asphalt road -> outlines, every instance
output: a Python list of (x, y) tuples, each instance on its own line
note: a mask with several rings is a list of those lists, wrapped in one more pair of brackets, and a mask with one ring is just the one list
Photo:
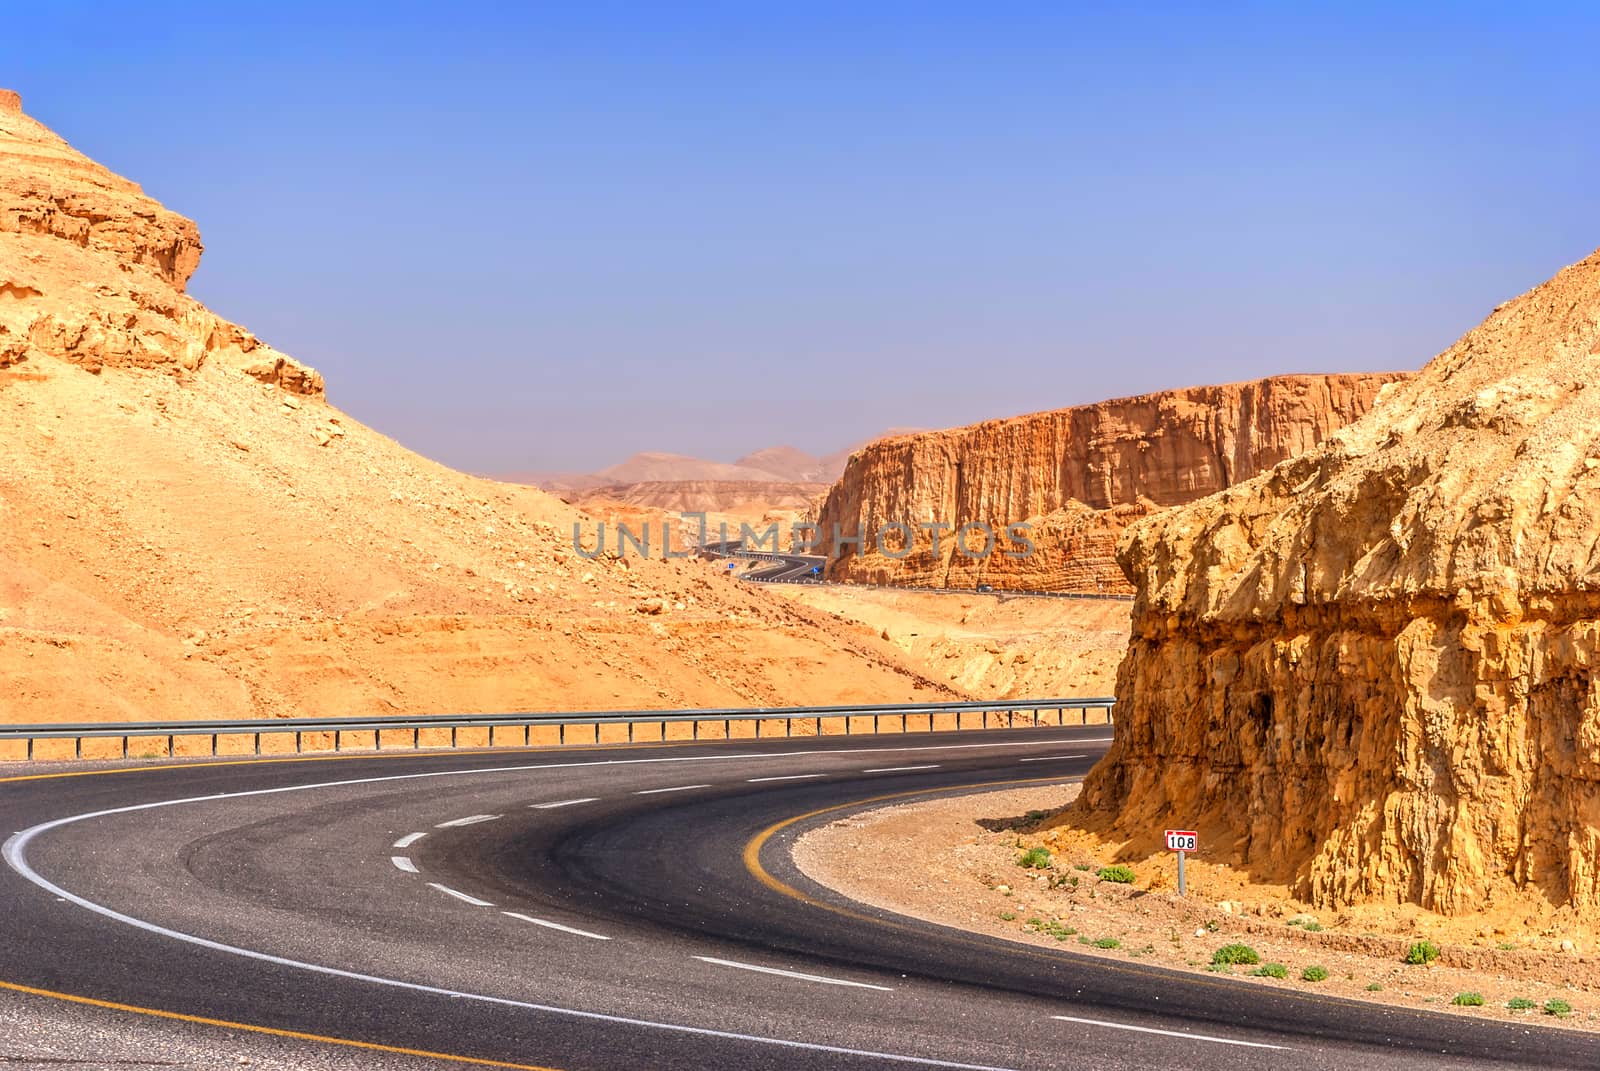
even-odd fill
[(889, 796), (907, 798), (983, 785), (1081, 776), (1108, 742), (1105, 727), (845, 738), (187, 764), (0, 783), (0, 805), (11, 822), (0, 886), (8, 912), (0, 986), (112, 1003), (92, 1013), (232, 1039), (271, 1030), (273, 1042), (327, 1050), (323, 1037), (361, 1044), (354, 1067), (416, 1066), (419, 1051), (499, 1066), (586, 1069), (1123, 1068), (1597, 1066), (1600, 1041), (1574, 1031), (1383, 1008), (977, 937), (852, 904), (796, 874), (786, 851), (795, 835)]

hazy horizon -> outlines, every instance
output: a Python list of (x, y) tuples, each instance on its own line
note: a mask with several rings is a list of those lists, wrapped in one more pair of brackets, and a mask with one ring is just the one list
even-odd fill
[(395, 5), (339, 9), (294, 2), (248, 11), (159, 3), (124, 12), (70, 2), (29, 14), (30, 30), (0, 45), (0, 84), (21, 91), (26, 111), (202, 228), (207, 250), (190, 292), (326, 375), (331, 402), (425, 454), (475, 473), (597, 471), (644, 449), (726, 461), (780, 443), (824, 455), (893, 426), (941, 427), (1163, 389), (1294, 372), (1415, 369), (1505, 301), (1600, 246), (1573, 221), (1600, 219), (1600, 149), (1591, 70), (1600, 15), (1578, 4), (1530, 11), (1471, 8), (1310, 12), (1253, 6), (1098, 11), (1022, 5), (998, 15), (939, 5), (813, 6), (801, 13), (645, 5), (513, 13), (468, 2), (441, 14)]

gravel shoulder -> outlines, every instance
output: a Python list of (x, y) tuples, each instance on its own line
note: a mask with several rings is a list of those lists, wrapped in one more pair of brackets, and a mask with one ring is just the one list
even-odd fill
[[(794, 850), (795, 863), (805, 875), (855, 900), (928, 921), (1018, 942), (1055, 947), (1067, 954), (1133, 959), (1166, 968), (1235, 975), (1243, 984), (1284, 987), (1414, 1009), (1523, 1021), (1529, 1024), (1600, 1030), (1600, 968), (1594, 957), (1530, 950), (1439, 945), (1439, 958), (1423, 966), (1404, 962), (1411, 941), (1390, 934), (1359, 933), (1283, 904), (1250, 908), (1236, 902), (1177, 896), (1164, 873), (1139, 874), (1130, 885), (1098, 877), (1105, 863), (1081, 848), (1051, 852), (1046, 835), (1049, 819), (1077, 797), (1080, 785), (1074, 783), (964, 795), (876, 809), (832, 822), (802, 835)], [(1217, 949), (1233, 944), (1248, 945), (1259, 963), (1212, 966)], [(1252, 973), (1267, 965), (1281, 965), (1284, 977)], [(1032, 857), (1037, 867), (1020, 865), (1030, 848), (1049, 853)]]

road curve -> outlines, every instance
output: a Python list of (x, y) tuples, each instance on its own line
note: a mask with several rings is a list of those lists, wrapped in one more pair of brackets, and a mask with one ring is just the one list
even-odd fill
[(12, 822), (0, 884), (10, 914), (0, 985), (114, 1004), (130, 1016), (179, 1015), (239, 1029), (362, 1045), (360, 1066), (378, 1067), (387, 1052), (434, 1053), (445, 1065), (588, 1069), (1215, 1067), (1594, 1067), (1594, 1035), (1357, 1004), (973, 936), (854, 904), (797, 874), (787, 848), (806, 829), (884, 800), (1083, 774), (1107, 745), (1105, 727), (1019, 731), (209, 763), (0, 781), (0, 803)]

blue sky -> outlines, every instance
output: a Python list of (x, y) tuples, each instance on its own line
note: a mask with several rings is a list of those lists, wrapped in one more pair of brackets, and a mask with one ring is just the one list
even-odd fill
[(1284, 372), (1416, 368), (1505, 300), (1600, 246), (1600, 98), (1593, 78), (1600, 14), (1584, 5), (1171, 5), (1124, 10), (1051, 4), (696, 5), (670, 4), (326, 6), (288, 1), (267, 6), (48, 4), (0, 44), (0, 84), (21, 91), (27, 111), (200, 226), (208, 248), (191, 292), (327, 375), (331, 401), (428, 455), (479, 472), (599, 468), (642, 448), (729, 458), (777, 442), (825, 453), (891, 426), (943, 426), (1156, 389)]

